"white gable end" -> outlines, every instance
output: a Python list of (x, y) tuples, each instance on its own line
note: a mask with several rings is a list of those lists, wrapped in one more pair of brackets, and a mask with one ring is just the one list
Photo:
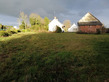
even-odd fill
[(73, 24), (69, 29), (68, 27), (68, 32), (77, 32), (78, 30), (78, 26), (75, 24)]
[(62, 30), (63, 31), (65, 30), (61, 27), (63, 27), (63, 23), (62, 25), (58, 20), (59, 19), (53, 19), (49, 24), (49, 31), (53, 32), (56, 31), (56, 26), (59, 26)]

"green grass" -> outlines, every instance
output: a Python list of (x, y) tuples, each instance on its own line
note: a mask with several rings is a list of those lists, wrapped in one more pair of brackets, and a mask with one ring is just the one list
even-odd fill
[(109, 34), (95, 35), (97, 34), (84, 34), (64, 33), (18, 33), (20, 34), (15, 34), (11, 36), (7, 37), (0, 37), (0, 82), (27, 82), (105, 82), (103, 81), (108, 82), (109, 80)]

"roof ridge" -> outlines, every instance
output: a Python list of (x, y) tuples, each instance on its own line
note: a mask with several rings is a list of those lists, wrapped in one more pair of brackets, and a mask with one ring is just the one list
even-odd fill
[(85, 14), (79, 21), (80, 22), (88, 22), (91, 21), (89, 22), (95, 21), (100, 22), (96, 17), (89, 12)]
[(99, 21), (94, 15), (89, 12), (87, 12), (97, 20)]

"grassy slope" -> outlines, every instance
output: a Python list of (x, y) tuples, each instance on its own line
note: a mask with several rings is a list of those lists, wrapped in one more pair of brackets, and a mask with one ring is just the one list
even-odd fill
[(5, 38), (0, 38), (0, 82), (11, 81), (23, 81), (28, 82), (32, 81), (45, 82), (101, 82), (109, 80), (109, 64), (108, 66), (109, 60), (109, 36), (108, 34), (102, 35), (88, 35), (82, 34), (64, 33), (19, 33), (21, 34), (16, 34), (12, 36)]

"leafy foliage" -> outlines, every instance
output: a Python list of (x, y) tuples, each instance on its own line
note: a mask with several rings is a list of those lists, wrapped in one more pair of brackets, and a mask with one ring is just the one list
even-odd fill
[(42, 17), (41, 19), (40, 15), (33, 13), (29, 16), (31, 17), (29, 19), (31, 26), (36, 25), (40, 25), (41, 23)]
[(109, 28), (106, 28), (106, 33), (109, 33)]
[(64, 29), (66, 33), (68, 30), (68, 28), (72, 27), (71, 26), (71, 21), (69, 20), (65, 20), (63, 23), (65, 27)]
[(17, 33), (18, 31), (18, 33), (22, 31), (20, 30), (16, 30)]
[(45, 29), (48, 30), (48, 25), (50, 20), (46, 17), (44, 19), (45, 25)]
[(20, 27), (19, 25), (20, 29), (26, 29), (27, 27), (28, 20), (28, 16), (23, 12), (20, 12), (19, 18), (18, 21), (20, 25)]
[(58, 26), (56, 26), (56, 30), (55, 33), (61, 33), (62, 31), (62, 29)]
[(19, 27), (21, 28), (19, 29), (25, 29), (26, 26), (23, 20), (22, 23)]
[(6, 30), (10, 31), (13, 30), (17, 30), (12, 26), (7, 26), (6, 24), (7, 29)]
[(7, 32), (11, 35), (12, 34), (16, 34), (18, 32), (13, 31), (9, 31)]
[(10, 35), (5, 31), (0, 31), (0, 36), (5, 37)]
[(96, 34), (101, 34), (101, 30), (100, 29), (96, 29)]
[(29, 29), (38, 31), (43, 30), (48, 31), (48, 28), (49, 20), (46, 16), (43, 20), (42, 16), (41, 18), (40, 15), (33, 13), (32, 13), (29, 18), (30, 24), (31, 24), (31, 28)]
[(4, 25), (0, 24), (0, 30), (6, 30), (6, 27)]

